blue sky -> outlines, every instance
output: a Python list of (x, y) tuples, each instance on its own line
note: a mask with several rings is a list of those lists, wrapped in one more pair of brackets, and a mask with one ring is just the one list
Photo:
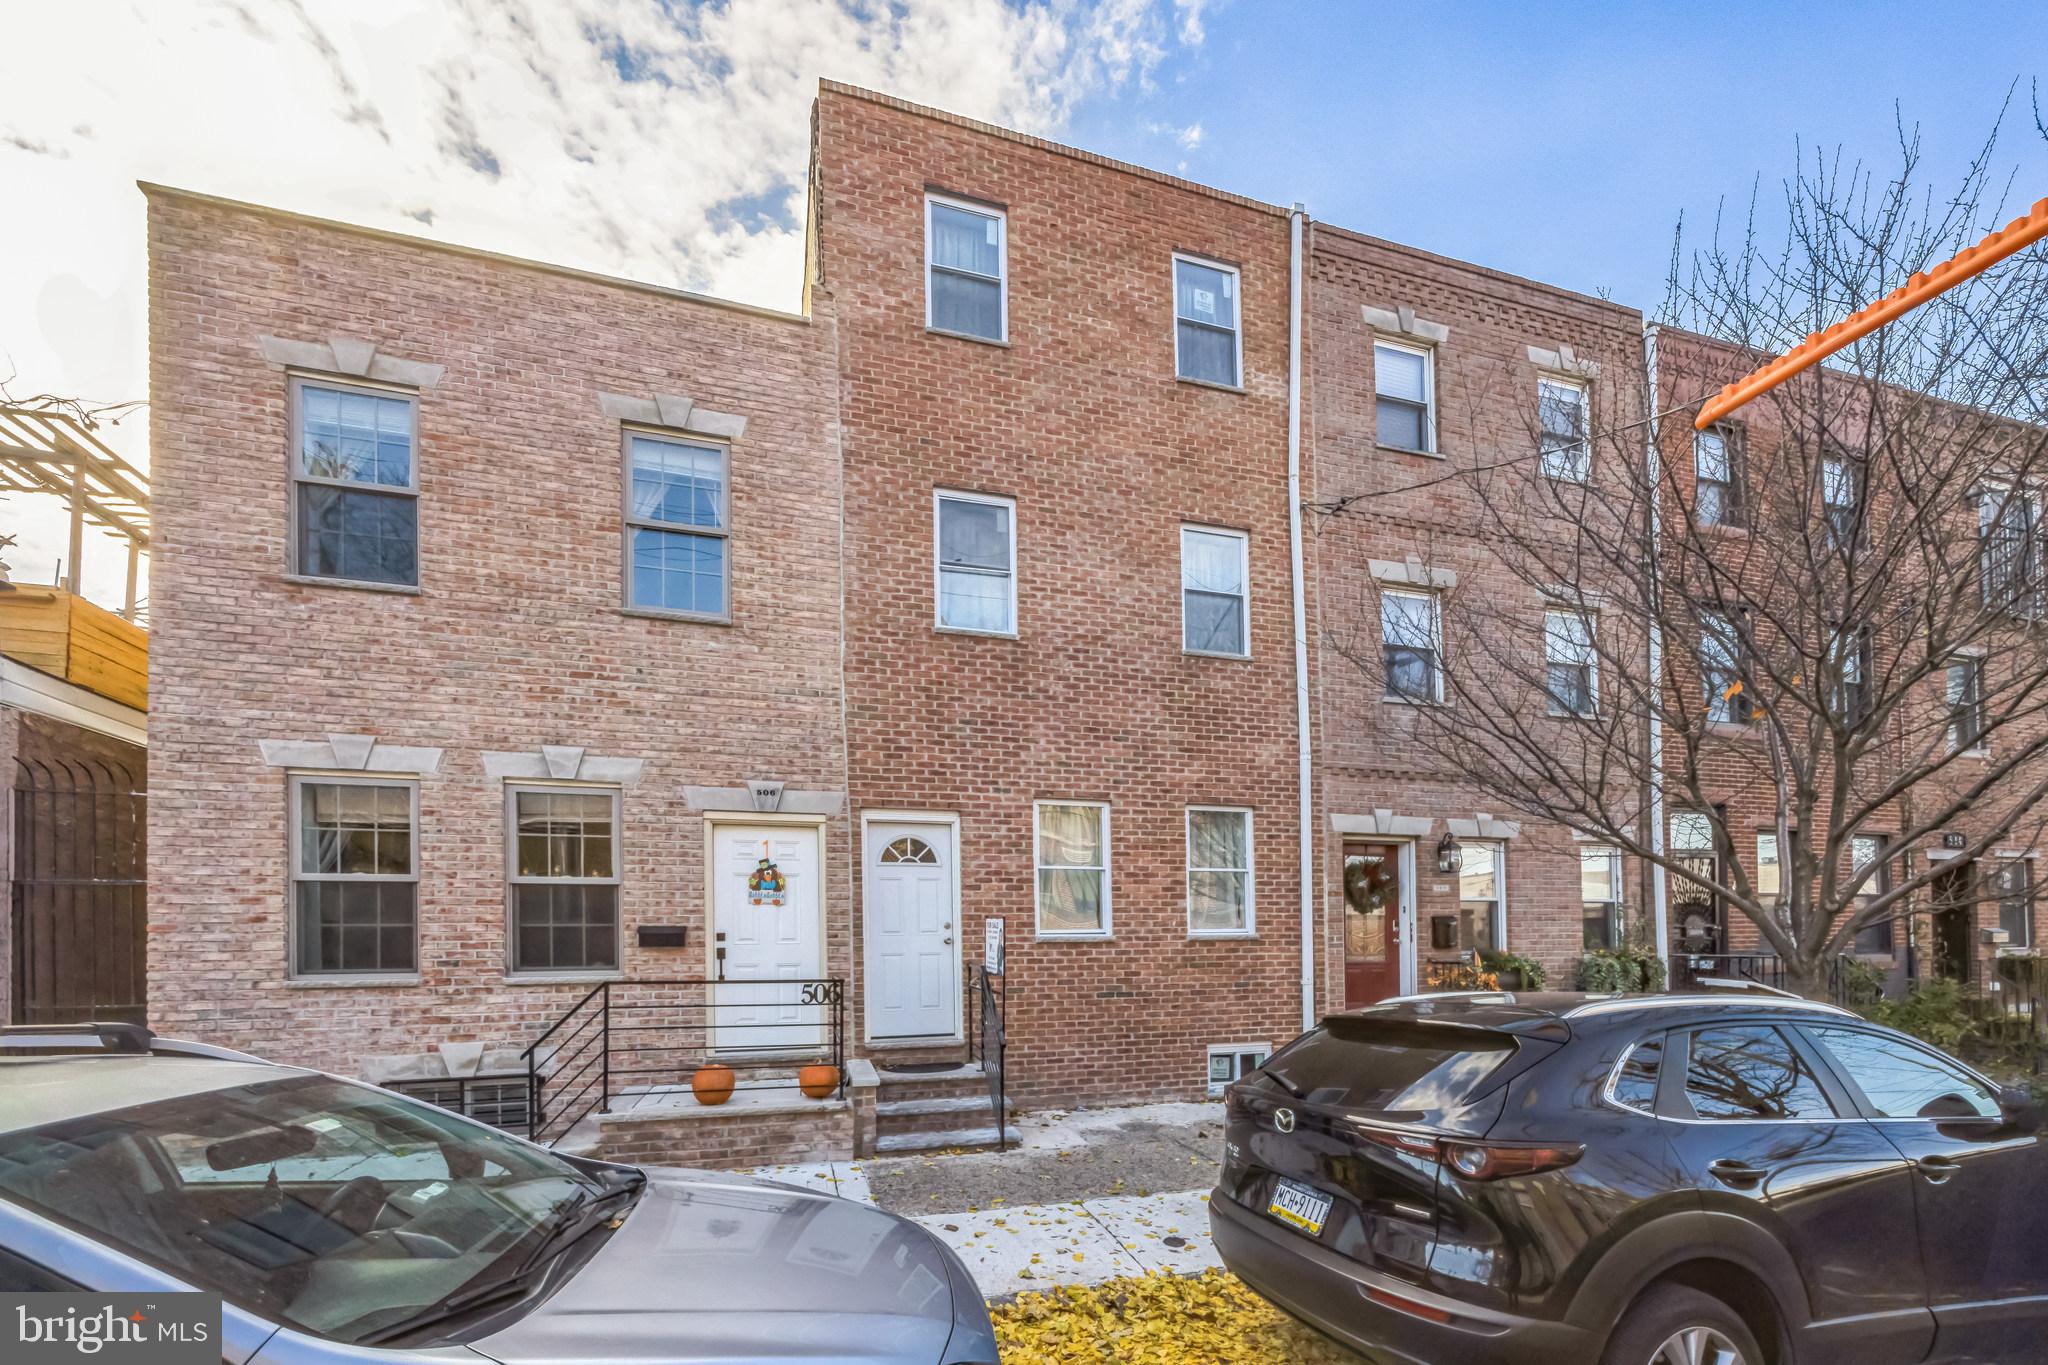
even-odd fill
[[(47, 392), (107, 402), (146, 397), (146, 285), (139, 178), (782, 307), (798, 305), (808, 109), (821, 75), (847, 80), (1284, 204), (1298, 198), (1326, 221), (1655, 310), (1678, 215), (1703, 233), (1724, 196), (1741, 212), (1759, 175), (1768, 199), (1791, 164), (1796, 141), (1894, 166), (1894, 101), (1921, 127), (1931, 183), (1951, 185), (2018, 80), (2000, 164), (2018, 170), (2014, 211), (2048, 193), (2048, 143), (2034, 130), (2029, 81), (2048, 76), (2048, 4), (1783, 4), (1325, 3), (1273, 0), (78, 0), (19, 7), (0, 53), (0, 197), (37, 212), (0, 216), (0, 373), (15, 396)], [(0, 501), (0, 530), (23, 538), (6, 556), (17, 579), (48, 581), (65, 539), (54, 505)], [(89, 593), (118, 600), (122, 558), (99, 547), (86, 557)], [(146, 420), (104, 433), (126, 456), (146, 464)]]
[[(1590, 293), (1607, 287), (1617, 300), (1652, 310), (1661, 302), (1672, 229), (1683, 211), (1689, 230), (1708, 230), (1722, 196), (1741, 214), (1758, 175), (1769, 198), (1792, 165), (1796, 142), (1896, 166), (1895, 111), (1920, 126), (1927, 167), (1946, 185), (1978, 149), (2013, 81), (2020, 80), (2001, 158), (2022, 171), (2014, 192), (2021, 207), (2048, 194), (2048, 145), (2034, 129), (2027, 82), (2039, 75), (2048, 107), (2048, 4), (1756, 3), (1734, 0), (1709, 5), (1488, 3), (1342, 5), (1242, 0), (1204, 12), (1205, 41), (1156, 74), (1153, 94), (1131, 89), (1084, 106), (1070, 124), (1074, 142), (1169, 170), (1183, 160), (1190, 177), (1280, 203), (1302, 198), (1321, 220)], [(1201, 146), (1177, 153), (1146, 127), (1200, 122)]]

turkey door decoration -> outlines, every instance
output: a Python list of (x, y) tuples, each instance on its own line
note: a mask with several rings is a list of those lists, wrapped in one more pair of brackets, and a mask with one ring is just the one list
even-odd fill
[(762, 842), (762, 854), (748, 878), (748, 895), (750, 903), (756, 906), (779, 907), (786, 903), (788, 892), (787, 878), (770, 856), (768, 841)]

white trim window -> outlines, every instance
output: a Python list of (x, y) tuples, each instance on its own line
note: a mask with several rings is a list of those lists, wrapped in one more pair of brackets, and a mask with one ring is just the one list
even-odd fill
[(1006, 498), (941, 490), (934, 495), (935, 623), (939, 629), (997, 635), (1016, 635), (1016, 503)]
[(1824, 515), (1830, 544), (1839, 550), (1849, 548), (1854, 542), (1858, 522), (1860, 466), (1846, 455), (1824, 458), (1821, 467), (1821, 487)]
[(1753, 719), (1754, 709), (1742, 677), (1741, 661), (1743, 653), (1735, 622), (1727, 612), (1704, 610), (1699, 613), (1701, 628), (1698, 657), (1709, 722), (1745, 725)]
[(1248, 536), (1245, 532), (1184, 525), (1181, 529), (1183, 648), (1186, 653), (1242, 658), (1249, 656), (1248, 607)]
[(1979, 493), (1978, 502), (1982, 592), (1985, 606), (2027, 619), (2041, 616), (2048, 597), (2048, 573), (2044, 573), (2044, 549), (2041, 495), (2035, 490), (1993, 486)]
[(1239, 311), (1239, 272), (1233, 267), (1178, 253), (1173, 256), (1175, 315), (1175, 361), (1177, 378), (1229, 387), (1241, 386), (1241, 345)]
[(1623, 889), (1622, 854), (1619, 848), (1608, 845), (1584, 845), (1579, 849), (1582, 914), (1582, 942), (1585, 950), (1612, 949), (1621, 946)]
[(716, 621), (730, 618), (729, 450), (721, 445), (628, 429), (625, 433), (627, 606), (632, 609)]
[(1552, 608), (1545, 611), (1545, 653), (1546, 689), (1550, 714), (1589, 717), (1597, 714), (1599, 703), (1599, 674), (1596, 641), (1596, 620), (1592, 615), (1567, 608)]
[(1553, 480), (1584, 483), (1590, 474), (1589, 393), (1586, 384), (1542, 375), (1538, 381), (1541, 468), (1544, 475)]
[(1043, 801), (1034, 804), (1034, 846), (1036, 890), (1036, 926), (1039, 937), (1108, 937), (1111, 931), (1111, 914), (1109, 806), (1097, 802)]
[(293, 774), (289, 784), (295, 976), (411, 975), (417, 971), (418, 785), (413, 780)]
[(1775, 907), (1783, 891), (1784, 881), (1778, 840), (1775, 832), (1764, 831), (1757, 834), (1756, 872), (1753, 887), (1759, 901), (1767, 907)]
[(1695, 493), (1695, 517), (1699, 525), (1737, 527), (1743, 524), (1742, 506), (1741, 436), (1737, 428), (1722, 424), (1694, 433)]
[(1428, 347), (1412, 346), (1381, 338), (1374, 341), (1375, 420), (1377, 444), (1390, 448), (1425, 454), (1436, 452), (1434, 400), (1434, 352)]
[(293, 573), (304, 576), (342, 582), (414, 587), (418, 584), (418, 472), (415, 446), (417, 405), (412, 393), (293, 376), (290, 382), (293, 416)]
[(2010, 950), (2030, 949), (2033, 942), (2033, 920), (2034, 896), (2030, 862), (2024, 858), (2012, 858), (1993, 864), (1989, 877), (1992, 892), (1997, 902), (1998, 926), (2006, 930), (2008, 937), (2004, 947)]
[(1945, 691), (1948, 745), (1953, 751), (1979, 753), (1986, 749), (1986, 723), (1982, 656), (1965, 654), (1952, 657), (1945, 668)]
[(1485, 952), (1505, 950), (1508, 932), (1505, 889), (1505, 841), (1460, 841), (1462, 853), (1458, 875), (1459, 889), (1460, 950)]
[(998, 343), (1007, 343), (1007, 215), (1002, 209), (928, 193), (926, 197), (926, 258), (927, 328), (944, 333)]
[(1186, 814), (1189, 934), (1193, 937), (1247, 937), (1254, 932), (1252, 811), (1244, 808), (1216, 807), (1188, 807)]
[(1381, 588), (1380, 599), (1386, 699), (1410, 702), (1439, 702), (1443, 701), (1442, 640), (1439, 606), (1435, 592)]
[(617, 789), (545, 784), (508, 784), (506, 844), (511, 970), (516, 973), (610, 972), (620, 964), (621, 794)]

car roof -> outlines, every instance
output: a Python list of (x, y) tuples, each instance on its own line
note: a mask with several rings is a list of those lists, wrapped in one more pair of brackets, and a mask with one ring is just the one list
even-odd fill
[(1697, 1018), (1747, 1013), (1806, 1014), (1835, 1018), (1859, 1017), (1839, 1006), (1767, 991), (1714, 990), (1648, 994), (1604, 994), (1580, 992), (1460, 992), (1398, 997), (1329, 1018), (1377, 1018), (1448, 1024), (1526, 1034), (1555, 1034), (1561, 1024), (1576, 1031), (1580, 1024), (1633, 1023), (1676, 1010)]
[(304, 1070), (265, 1063), (190, 1056), (62, 1055), (0, 1058), (0, 1133), (35, 1128), (69, 1119), (226, 1088), (308, 1075)]

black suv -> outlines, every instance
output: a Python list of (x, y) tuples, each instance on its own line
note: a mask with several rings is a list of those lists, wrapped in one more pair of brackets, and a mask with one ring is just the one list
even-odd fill
[(1634, 1365), (1897, 1365), (1925, 1361), (2048, 1361), (2048, 1153), (2033, 1104), (1910, 1038), (1829, 1006), (1766, 994), (1630, 996), (1499, 994), (1410, 998), (1328, 1018), (1229, 1090), (1225, 1160), (1210, 1210), (1214, 1240), (1226, 1265), (1273, 1303), (1378, 1361)]

